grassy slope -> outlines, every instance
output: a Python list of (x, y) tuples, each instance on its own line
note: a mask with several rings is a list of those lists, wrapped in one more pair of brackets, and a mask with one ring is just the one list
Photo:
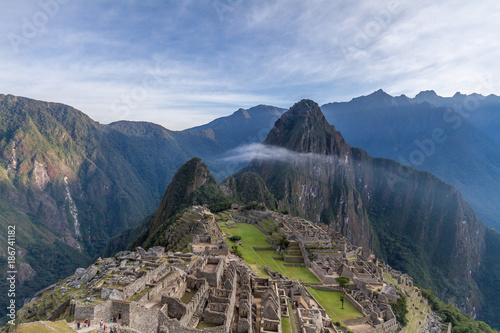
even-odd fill
[(37, 322), (20, 325), (16, 330), (17, 333), (51, 333), (56, 332), (63, 333), (67, 333), (76, 332), (65, 322), (61, 321), (55, 322), (45, 321), (43, 322)]

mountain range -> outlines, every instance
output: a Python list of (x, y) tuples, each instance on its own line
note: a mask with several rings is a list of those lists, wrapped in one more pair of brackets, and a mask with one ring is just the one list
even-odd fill
[[(368, 245), (395, 267), (409, 272), (424, 286), (433, 288), (440, 295), (494, 324), (498, 305), (494, 297), (500, 268), (495, 254), (500, 240), (498, 234), (486, 228), (456, 190), (428, 173), (422, 173), (386, 159), (373, 159), (361, 149), (351, 148), (340, 133), (326, 122), (335, 113), (323, 105), (326, 120), (315, 103), (306, 101), (275, 123), (285, 110), (269, 106), (238, 110), (232, 115), (186, 131), (173, 132), (155, 124), (123, 121), (106, 125), (99, 124), (73, 108), (61, 104), (36, 101), (20, 97), (0, 95), (0, 197), (2, 229), (14, 221), (20, 224), (20, 232), (18, 241), (23, 280), (21, 299), (67, 275), (102, 252), (110, 237), (139, 224), (144, 217), (155, 210), (163, 192), (179, 167), (191, 157), (200, 156), (216, 177), (208, 182), (215, 189), (215, 179), (222, 180), (246, 164), (233, 158), (230, 165), (224, 157), (228, 151), (243, 145), (265, 141), (265, 145), (292, 151), (298, 159), (288, 167), (281, 161), (254, 160), (249, 167), (228, 178), (220, 190), (238, 201), (258, 201), (319, 221), (336, 224), (355, 244)], [(151, 225), (160, 231), (161, 224), (151, 215), (126, 239), (133, 239)], [(429, 108), (449, 112), (449, 107), (437, 107), (415, 102), (408, 102), (407, 108)], [(198, 193), (189, 197), (189, 202), (206, 200)], [(404, 100), (378, 91), (386, 99)], [(316, 168), (318, 158), (328, 164)], [(469, 130), (469, 126), (461, 125), (460, 129)], [(491, 135), (492, 148), (496, 139)]]
[(495, 229), (500, 230), (500, 173), (500, 138), (498, 130), (500, 123), (500, 97), (492, 95), (485, 97), (477, 94), (465, 95), (458, 93), (449, 98), (440, 97), (433, 91), (420, 92), (414, 99), (403, 96), (393, 97), (380, 90), (370, 95), (356, 98), (349, 102), (324, 104), (321, 108), (329, 122), (333, 123), (351, 145), (362, 148), (372, 156), (389, 158), (424, 171), (428, 171), (456, 187), (464, 196), (484, 222)]

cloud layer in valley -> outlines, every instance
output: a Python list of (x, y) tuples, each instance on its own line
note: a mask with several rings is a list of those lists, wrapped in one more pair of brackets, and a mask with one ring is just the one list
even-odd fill
[(227, 156), (223, 158), (224, 161), (238, 163), (247, 163), (253, 161), (277, 161), (295, 163), (303, 163), (312, 161), (319, 162), (325, 162), (332, 163), (338, 160), (338, 157), (330, 155), (324, 155), (309, 153), (300, 153), (281, 147), (256, 143), (245, 145), (236, 148), (226, 153)]

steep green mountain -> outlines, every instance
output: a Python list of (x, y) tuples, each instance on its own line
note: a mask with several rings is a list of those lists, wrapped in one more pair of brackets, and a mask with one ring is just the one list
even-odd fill
[(330, 123), (334, 123), (351, 145), (365, 149), (372, 156), (389, 158), (424, 171), (428, 171), (456, 187), (476, 211), (478, 215), (487, 225), (500, 230), (500, 160), (500, 141), (495, 141), (500, 123), (500, 98), (493, 96), (485, 97), (475, 94), (469, 96), (457, 94), (451, 98), (443, 98), (430, 91), (420, 93), (413, 100), (404, 96), (393, 97), (380, 90), (370, 95), (359, 97), (345, 103), (332, 103), (323, 105), (322, 110)]
[(154, 217), (150, 225), (132, 244), (130, 248), (134, 248), (139, 245), (147, 248), (158, 245), (163, 246), (167, 246), (164, 234), (168, 228), (179, 216), (183, 209), (189, 208), (194, 205), (203, 205), (214, 206), (223, 205), (222, 209), (228, 209), (230, 206), (230, 199), (221, 189), (219, 185), (206, 166), (199, 158), (193, 158), (185, 163), (176, 173), (166, 190)]
[(277, 209), (277, 201), (268, 189), (264, 181), (257, 173), (249, 172), (242, 172), (229, 177), (223, 183), (232, 200), (239, 203), (246, 203), (255, 202), (264, 203), (268, 209)]
[(329, 125), (317, 104), (307, 99), (296, 104), (279, 119), (264, 142), (264, 146), (273, 149), (280, 147), (294, 152), (288, 161), (271, 158), (254, 160), (243, 172), (255, 172), (261, 176), (269, 189), (279, 202), (279, 206), (309, 219), (334, 224), (355, 244), (368, 245), (392, 266), (409, 273), (421, 287), (433, 289), (439, 296), (455, 303), (468, 312), (484, 314), (484, 318), (494, 325), (499, 325), (496, 319), (487, 316), (482, 310), (493, 306), (492, 297), (478, 287), (482, 270), (490, 272), (488, 268), (483, 268), (482, 263), (493, 255), (486, 250), (485, 227), (473, 210), (456, 189), (427, 172), (422, 172), (387, 159), (373, 158), (359, 148), (351, 148), (333, 126)]
[[(73, 108), (61, 104), (36, 101), (19, 97), (0, 95), (0, 203), (2, 207), (0, 215), (0, 229), (5, 236), (8, 225), (15, 225), (17, 230), (18, 266), (20, 273), (17, 296), (19, 305), (27, 297), (72, 272), (78, 267), (88, 265), (90, 258), (102, 251), (109, 236), (137, 223), (154, 208), (154, 198), (147, 188), (137, 186), (140, 182), (137, 174), (106, 138), (107, 129)], [(2, 247), (0, 258), (0, 267), (5, 273), (6, 257)], [(7, 298), (3, 297), (0, 301), (3, 310)], [(6, 282), (2, 280), (0, 285), (4, 288)]]

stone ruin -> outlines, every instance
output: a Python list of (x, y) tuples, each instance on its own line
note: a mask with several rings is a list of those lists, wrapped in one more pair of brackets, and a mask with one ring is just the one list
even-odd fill
[[(147, 250), (138, 247), (135, 252), (127, 251), (120, 252), (113, 258), (98, 261), (87, 269), (78, 269), (73, 277), (67, 281), (68, 288), (79, 288), (85, 285), (88, 290), (84, 295), (71, 301), (71, 314), (77, 322), (87, 320), (109, 322), (109, 318), (118, 318), (115, 328), (122, 332), (214, 333), (231, 332), (282, 332), (281, 318), (289, 318), (298, 325), (293, 329), (305, 333), (322, 332), (340, 332), (324, 309), (304, 285), (266, 267), (267, 278), (259, 277), (240, 261), (229, 259), (229, 247), (224, 241), (224, 234), (214, 221), (214, 217), (202, 207), (194, 207), (185, 217), (198, 231), (192, 236), (191, 253), (173, 252), (161, 247), (154, 247)], [(387, 283), (383, 275), (389, 273), (399, 284), (413, 289), (413, 281), (410, 277), (393, 270), (382, 261), (375, 258), (371, 251), (353, 246), (340, 234), (325, 226), (319, 226), (300, 218), (285, 216), (272, 212), (251, 211), (247, 212), (234, 212), (231, 218), (238, 223), (252, 223), (268, 234), (271, 244), (275, 233), (288, 239), (291, 245), (285, 252), (291, 256), (303, 255), (303, 263), (322, 281), (314, 289), (343, 291), (346, 299), (363, 315), (359, 318), (343, 321), (347, 326), (366, 325), (365, 333), (395, 332), (400, 328), (389, 304), (398, 300), (397, 287)], [(335, 279), (340, 276), (348, 276), (352, 282), (346, 290), (341, 289)], [(273, 221), (267, 224), (264, 219)]]

